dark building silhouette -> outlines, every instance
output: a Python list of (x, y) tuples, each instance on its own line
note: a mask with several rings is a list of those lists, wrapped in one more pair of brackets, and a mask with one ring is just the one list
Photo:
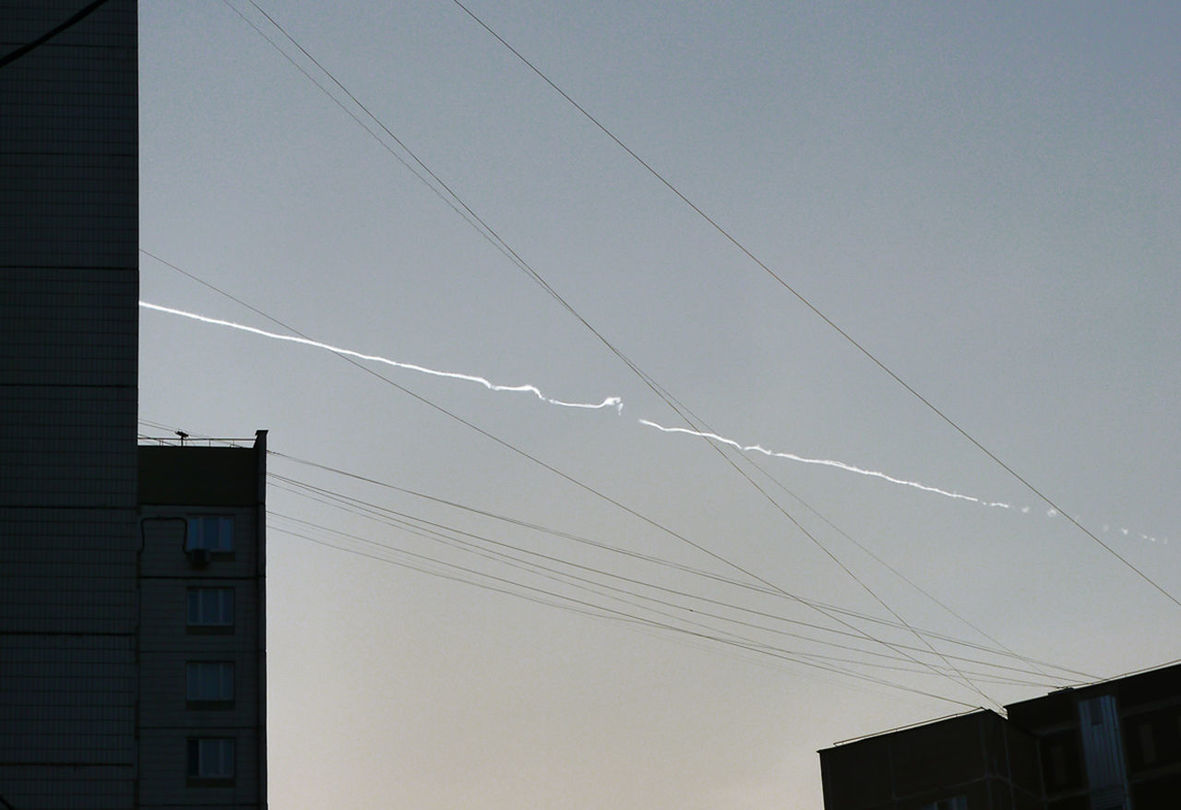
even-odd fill
[(136, 466), (138, 199), (136, 5), (132, 0), (110, 0), (70, 27), (41, 40), (86, 5), (75, 1), (0, 0), (0, 205), (0, 614), (0, 795), (16, 807), (131, 807), (135, 786)]
[(1181, 664), (1051, 694), (1006, 706), (1007, 719), (985, 710), (872, 736), (820, 751), (826, 810), (1176, 810), (1181, 807)]
[(1038, 738), (1047, 810), (1071, 810), (1121, 808), (1128, 810), (1170, 810), (1181, 807), (1181, 664), (1079, 688), (1059, 691), (1044, 697), (1007, 706), (1010, 722), (1032, 731)]
[(257, 808), (265, 806), (265, 484), (266, 432), (259, 430), (253, 447), (140, 446), (139, 451), (139, 513), (141, 542), (137, 568), (140, 610), (137, 619), (137, 807), (159, 807), (198, 804), (203, 807)]
[(1037, 764), (1037, 739), (990, 711), (984, 710), (840, 745), (820, 752), (826, 810), (981, 810), (1041, 808), (1041, 783)]
[[(214, 458), (206, 448), (137, 448), (138, 240), (137, 6), (135, 0), (0, 0), (0, 808), (104, 808), (265, 805), (262, 468), (266, 442)], [(233, 548), (199, 546), (217, 540), (225, 526)]]

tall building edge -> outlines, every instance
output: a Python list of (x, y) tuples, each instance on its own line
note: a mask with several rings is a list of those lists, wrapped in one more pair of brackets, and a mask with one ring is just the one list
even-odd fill
[(136, 1), (0, 0), (0, 483), (0, 791), (0, 796), (14, 807), (129, 807), (134, 802), (136, 481), (138, 297), (138, 105), (137, 12)]
[(260, 807), (265, 810), (267, 806), (268, 785), (267, 764), (267, 703), (266, 699), (267, 667), (266, 567), (267, 553), (266, 537), (267, 440), (268, 430), (257, 430), (255, 442), (257, 487), (256, 524), (257, 528), (257, 552), (256, 575), (260, 615), (257, 630), (257, 662), (258, 672), (256, 725), (260, 740), (259, 753), (256, 764)]

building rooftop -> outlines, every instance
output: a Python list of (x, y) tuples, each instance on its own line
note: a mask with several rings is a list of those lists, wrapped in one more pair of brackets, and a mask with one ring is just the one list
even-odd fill
[[(234, 440), (238, 442), (252, 442), (250, 446), (189, 444), (187, 439), (162, 440), (158, 443), (148, 444), (141, 443), (138, 449), (138, 502), (142, 505), (151, 504), (252, 505), (264, 502), (266, 439), (266, 430), (259, 430), (253, 440)], [(202, 438), (201, 442), (214, 441)]]

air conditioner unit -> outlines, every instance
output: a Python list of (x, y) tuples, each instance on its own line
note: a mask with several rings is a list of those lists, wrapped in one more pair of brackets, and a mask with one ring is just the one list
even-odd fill
[(211, 559), (211, 553), (209, 549), (205, 548), (195, 548), (187, 551), (190, 564), (195, 568), (203, 568), (207, 566)]

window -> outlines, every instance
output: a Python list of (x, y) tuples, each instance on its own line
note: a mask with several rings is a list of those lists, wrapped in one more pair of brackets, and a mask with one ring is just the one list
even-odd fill
[(232, 588), (190, 588), (188, 591), (187, 624), (191, 627), (222, 628), (232, 628), (234, 623), (234, 592)]
[(186, 665), (186, 700), (190, 703), (231, 703), (234, 699), (234, 662), (218, 661), (188, 661)]
[[(1046, 790), (1056, 792), (1076, 789), (1085, 790), (1088, 784), (1084, 766), (1084, 756), (1081, 745), (1080, 729), (1067, 729), (1062, 731), (1048, 733), (1042, 736), (1039, 745), (1041, 752), (1043, 779)], [(1089, 725), (1084, 724), (1081, 728), (1090, 729)], [(1085, 718), (1080, 716), (1080, 722), (1085, 722)]]
[(1155, 763), (1157, 759), (1154, 729), (1150, 720), (1145, 720), (1140, 723), (1138, 732), (1141, 756), (1144, 765), (1151, 765)]
[(235, 740), (231, 738), (188, 738), (187, 743), (187, 775), (189, 779), (204, 780), (232, 780), (235, 774)]
[(192, 551), (200, 548), (214, 553), (229, 553), (234, 551), (234, 539), (233, 535), (234, 521), (232, 516), (211, 516), (189, 517), (186, 536), (185, 551)]

